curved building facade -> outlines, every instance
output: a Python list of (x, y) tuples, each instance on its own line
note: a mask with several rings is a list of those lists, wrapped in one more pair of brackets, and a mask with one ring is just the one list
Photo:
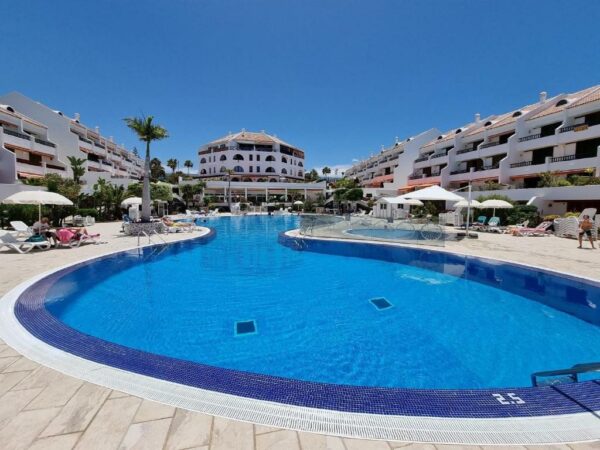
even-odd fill
[(256, 181), (273, 182), (299, 180), (303, 180), (305, 171), (304, 164), (305, 155), (303, 150), (285, 142), (273, 135), (263, 132), (248, 132), (244, 130), (237, 133), (232, 133), (202, 146), (199, 151), (199, 176), (203, 178), (220, 177), (228, 171), (232, 172), (232, 181)]

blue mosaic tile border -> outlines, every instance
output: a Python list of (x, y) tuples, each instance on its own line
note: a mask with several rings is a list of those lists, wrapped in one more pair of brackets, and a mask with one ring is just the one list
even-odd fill
[[(600, 383), (592, 381), (575, 384), (531, 388), (464, 390), (435, 390), (350, 386), (301, 381), (216, 367), (153, 354), (129, 348), (80, 333), (59, 321), (46, 310), (45, 301), (47, 291), (61, 277), (82, 266), (90, 265), (99, 259), (78, 264), (53, 274), (33, 284), (22, 293), (15, 305), (15, 314), (20, 323), (34, 336), (50, 345), (77, 356), (116, 368), (172, 382), (232, 395), (304, 407), (359, 413), (457, 418), (483, 418), (528, 417), (600, 411)], [(216, 236), (213, 230), (209, 235), (172, 245), (183, 250), (191, 245), (206, 244)], [(280, 242), (297, 250), (291, 239), (281, 234)], [(423, 264), (428, 260), (429, 252), (420, 250)]]

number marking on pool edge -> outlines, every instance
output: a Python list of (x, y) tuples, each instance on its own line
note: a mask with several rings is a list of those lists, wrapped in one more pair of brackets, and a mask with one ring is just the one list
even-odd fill
[(499, 403), (503, 405), (520, 404), (525, 404), (526, 402), (515, 394), (513, 393), (507, 393), (506, 395), (509, 399), (505, 398), (502, 394), (496, 393), (492, 394), (492, 395)]

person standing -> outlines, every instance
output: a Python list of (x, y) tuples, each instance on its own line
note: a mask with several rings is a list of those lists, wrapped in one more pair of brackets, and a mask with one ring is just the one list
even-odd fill
[(577, 248), (582, 248), (583, 236), (586, 234), (593, 250), (595, 248), (593, 239), (592, 235), (592, 231), (594, 224), (588, 215), (584, 215), (580, 222), (579, 237), (578, 235), (579, 243), (579, 247)]

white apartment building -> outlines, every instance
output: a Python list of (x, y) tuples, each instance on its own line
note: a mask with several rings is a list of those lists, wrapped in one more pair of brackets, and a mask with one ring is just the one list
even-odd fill
[(401, 141), (397, 138), (392, 146), (382, 149), (380, 153), (359, 162), (346, 170), (344, 177), (357, 179), (368, 196), (377, 196), (387, 194), (394, 194), (406, 184), (405, 180), (412, 171), (412, 164), (418, 153), (419, 149), (424, 143), (429, 141), (439, 134), (438, 129), (432, 129)]
[(199, 150), (199, 177), (204, 178), (211, 178), (222, 177), (224, 172), (229, 170), (233, 172), (231, 181), (238, 182), (277, 182), (303, 180), (305, 172), (304, 163), (305, 155), (304, 151), (274, 136), (263, 132), (250, 132), (243, 130), (237, 133), (232, 133), (202, 146)]
[[(572, 175), (600, 176), (600, 85), (569, 94), (562, 94), (549, 98), (542, 92), (537, 103), (525, 106), (503, 114), (482, 119), (477, 115), (473, 123), (439, 136), (419, 149), (419, 157), (414, 160), (412, 173), (408, 177), (407, 190), (437, 184), (450, 189), (462, 188), (470, 183), (474, 189), (480, 191), (476, 195), (497, 194), (507, 195), (517, 201), (527, 201), (538, 206), (545, 213), (562, 213), (572, 209), (581, 209), (582, 205), (600, 205), (600, 186), (572, 186), (545, 188), (537, 187), (542, 173), (549, 172), (562, 178)], [(505, 188), (486, 191), (488, 183), (499, 184)]]
[(115, 143), (112, 137), (106, 137), (100, 134), (98, 127), (91, 128), (81, 123), (78, 113), (72, 119), (59, 111), (54, 110), (19, 93), (15, 92), (0, 97), (0, 184), (4, 184), (3, 195), (19, 189), (21, 179), (41, 177), (49, 173), (55, 173), (70, 178), (72, 174), (68, 157), (71, 156), (86, 160), (86, 173), (83, 178), (84, 191), (91, 190), (91, 186), (101, 177), (116, 184), (126, 185), (139, 180), (143, 173), (143, 161), (123, 146)]

